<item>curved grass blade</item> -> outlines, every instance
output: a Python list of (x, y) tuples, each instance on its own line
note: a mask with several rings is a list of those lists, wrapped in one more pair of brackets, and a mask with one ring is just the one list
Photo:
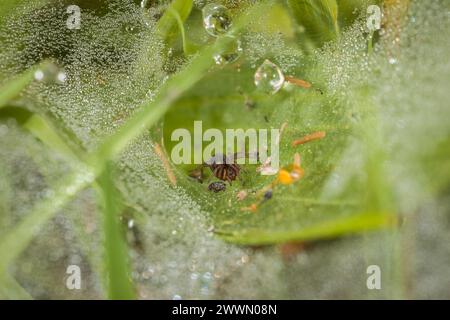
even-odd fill
[(174, 16), (173, 12), (176, 12), (178, 16), (181, 21), (185, 21), (189, 15), (192, 9), (193, 1), (191, 0), (174, 0), (169, 6), (164, 14), (158, 22), (156, 27), (158, 32), (164, 40), (168, 40), (173, 35), (176, 30), (178, 22), (176, 16)]
[(194, 53), (198, 51), (199, 47), (190, 41), (186, 36), (182, 18), (180, 17), (179, 13), (171, 8), (169, 8), (168, 11), (169, 12), (174, 16), (177, 22), (177, 24), (181, 34), (183, 46), (183, 50), (186, 55), (189, 55)]
[(317, 46), (321, 46), (325, 42), (333, 40), (339, 37), (340, 30), (338, 22), (338, 6), (336, 0), (288, 0), (288, 4), (297, 23), (305, 28), (305, 35), (316, 43)]

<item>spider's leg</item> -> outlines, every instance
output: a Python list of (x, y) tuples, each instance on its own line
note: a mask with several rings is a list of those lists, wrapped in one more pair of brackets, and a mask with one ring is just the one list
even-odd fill
[(200, 168), (201, 176), (202, 179), (204, 179), (204, 169), (205, 167), (209, 167), (209, 165), (205, 163), (203, 163)]
[(218, 172), (222, 169), (220, 168), (222, 167), (219, 166), (215, 167), (213, 171), (213, 175), (217, 178), (221, 179), (220, 176), (220, 172)]
[(247, 161), (250, 162), (250, 159), (255, 159), (255, 157), (257, 162), (261, 161), (260, 160), (259, 157), (259, 153), (258, 151), (250, 152), (244, 151), (240, 151), (242, 152), (236, 152), (234, 155), (234, 163), (237, 164), (237, 160), (240, 159), (245, 158), (247, 163)]

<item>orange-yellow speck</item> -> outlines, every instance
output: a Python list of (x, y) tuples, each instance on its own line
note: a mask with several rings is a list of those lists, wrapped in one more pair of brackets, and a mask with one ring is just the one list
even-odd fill
[(245, 207), (241, 208), (241, 211), (247, 211), (255, 213), (257, 210), (257, 204), (253, 203), (255, 204), (251, 204), (249, 207)]
[(291, 174), (286, 170), (282, 169), (279, 172), (278, 177), (278, 181), (282, 184), (283, 184), (287, 185), (292, 183), (293, 181)]

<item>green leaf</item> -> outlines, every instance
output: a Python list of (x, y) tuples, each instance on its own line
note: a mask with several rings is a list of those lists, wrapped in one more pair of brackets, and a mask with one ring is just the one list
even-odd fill
[[(204, 186), (193, 180), (179, 181), (187, 190), (200, 199), (209, 194), (202, 204), (207, 212), (211, 212), (216, 234), (227, 241), (240, 244), (254, 245), (323, 239), (389, 227), (395, 224), (395, 212), (385, 197), (389, 190), (381, 179), (386, 175), (380, 166), (381, 161), (379, 139), (375, 139), (375, 133), (367, 130), (367, 126), (376, 127), (367, 107), (369, 98), (354, 99), (355, 106), (364, 107), (362, 114), (369, 119), (360, 127), (352, 125), (346, 106), (342, 105), (326, 94), (322, 95), (316, 91), (296, 88), (288, 93), (282, 91), (275, 96), (261, 95), (252, 85), (239, 87), (243, 94), (236, 91), (238, 84), (250, 83), (255, 70), (242, 64), (240, 72), (236, 73), (232, 67), (208, 75), (175, 104), (164, 119), (165, 143), (169, 153), (176, 143), (169, 140), (172, 132), (177, 128), (187, 128), (193, 134), (193, 121), (202, 120), (203, 132), (209, 128), (218, 128), (224, 131), (228, 128), (279, 128), (285, 122), (289, 123), (282, 137), (280, 146), (281, 166), (287, 166), (292, 163), (295, 151), (301, 154), (305, 177), (292, 186), (277, 186), (273, 191), (273, 198), (261, 204), (255, 213), (241, 210), (259, 201), (252, 193), (270, 184), (277, 176), (261, 176), (255, 172), (255, 166), (243, 165), (244, 171), (239, 182), (227, 187), (227, 191), (221, 194), (211, 194), (207, 189), (208, 184), (215, 179), (211, 174)], [(370, 173), (368, 180), (352, 186), (348, 193), (331, 198), (322, 197), (323, 191), (329, 181), (337, 160), (348, 147), (349, 140), (356, 137), (365, 141), (368, 146), (366, 170)], [(315, 131), (327, 131), (324, 139), (294, 148), (290, 145), (292, 141)], [(236, 200), (236, 194), (245, 189), (250, 195), (242, 202)], [(181, 167), (181, 176), (186, 177), (193, 166)], [(251, 99), (256, 106), (252, 109), (246, 108), (246, 100)], [(359, 190), (366, 190), (368, 194), (361, 194)], [(359, 194), (363, 200), (356, 201)], [(222, 83), (219, 89), (216, 83)], [(308, 72), (314, 73), (314, 68)]]
[(391, 214), (369, 213), (364, 214), (358, 214), (336, 219), (327, 219), (319, 223), (296, 230), (288, 231), (272, 231), (268, 229), (254, 228), (246, 230), (230, 232), (226, 232), (219, 229), (215, 232), (225, 240), (233, 243), (247, 245), (263, 245), (296, 241), (307, 241), (329, 239), (345, 236), (356, 233), (371, 231), (393, 225), (393, 217)]

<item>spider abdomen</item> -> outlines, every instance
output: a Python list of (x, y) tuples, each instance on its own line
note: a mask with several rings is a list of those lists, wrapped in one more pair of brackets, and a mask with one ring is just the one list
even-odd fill
[(235, 164), (212, 164), (211, 167), (212, 173), (213, 171), (214, 176), (223, 181), (227, 181), (230, 182), (236, 180), (237, 176), (239, 175), (240, 169), (239, 165)]

